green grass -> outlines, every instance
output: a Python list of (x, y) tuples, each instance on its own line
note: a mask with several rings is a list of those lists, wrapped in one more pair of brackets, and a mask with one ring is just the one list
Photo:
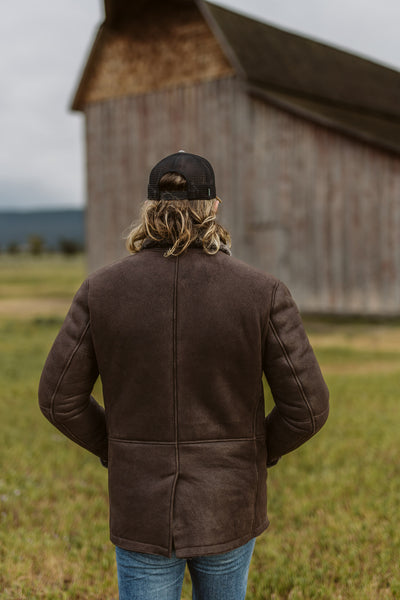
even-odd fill
[[(250, 571), (247, 599), (251, 600), (372, 599), (400, 598), (400, 537), (398, 523), (400, 500), (400, 463), (398, 459), (400, 422), (400, 325), (393, 323), (323, 322), (312, 319), (306, 325), (331, 391), (331, 415), (324, 429), (307, 444), (282, 460), (270, 471), (268, 480), (270, 529), (258, 539)], [(38, 408), (36, 394), (41, 369), (46, 355), (62, 321), (62, 316), (84, 275), (83, 259), (0, 257), (0, 415), (2, 447), (0, 470), (0, 597), (5, 600), (110, 600), (118, 598), (113, 546), (108, 540), (107, 474), (96, 459), (70, 442), (45, 421)], [(28, 309), (29, 304), (38, 308), (38, 301), (50, 301), (50, 312), (36, 312)], [(186, 577), (182, 598), (190, 600), (190, 583)], [(24, 311), (17, 302), (23, 292), (26, 303)]]
[(34, 298), (69, 298), (85, 275), (85, 262), (81, 254), (67, 258), (57, 254), (34, 257), (29, 255), (18, 256), (0, 255), (0, 299), (25, 297)]

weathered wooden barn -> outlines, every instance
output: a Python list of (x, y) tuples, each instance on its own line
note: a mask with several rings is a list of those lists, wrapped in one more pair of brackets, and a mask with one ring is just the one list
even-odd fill
[(220, 219), (232, 232), (234, 255), (275, 274), (288, 284), (303, 312), (400, 314), (400, 72), (200, 0), (105, 0), (105, 20), (98, 32), (73, 101), (73, 109), (85, 112), (86, 122), (88, 207), (87, 236), (90, 270), (125, 254), (123, 233), (134, 218), (146, 196), (148, 171), (164, 155), (181, 149), (207, 156), (215, 168), (218, 194), (224, 199)]

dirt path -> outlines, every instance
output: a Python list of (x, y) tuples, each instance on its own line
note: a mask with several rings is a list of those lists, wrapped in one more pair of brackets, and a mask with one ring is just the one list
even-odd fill
[(61, 298), (23, 298), (11, 299), (8, 298), (4, 299), (0, 299), (0, 317), (19, 318), (45, 317), (54, 316), (61, 317), (65, 316), (71, 301)]

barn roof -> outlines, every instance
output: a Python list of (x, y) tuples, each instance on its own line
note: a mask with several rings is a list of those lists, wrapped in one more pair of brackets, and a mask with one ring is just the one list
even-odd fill
[[(183, 12), (193, 5), (197, 5), (236, 75), (245, 82), (248, 92), (285, 109), (396, 152), (400, 152), (400, 72), (308, 38), (281, 29), (201, 0), (162, 0), (162, 6), (168, 5)], [(97, 49), (107, 31), (117, 30), (129, 21), (139, 21), (145, 10), (151, 7), (153, 21), (157, 10), (161, 7), (160, 0), (105, 0), (106, 19), (100, 30), (90, 56), (73, 104), (74, 109), (81, 109), (85, 103), (85, 89), (89, 75), (97, 59)]]
[(400, 151), (400, 72), (330, 46), (252, 19), (212, 4), (206, 4), (202, 9), (220, 42), (235, 65), (236, 69), (247, 82), (251, 91), (285, 108), (348, 132), (357, 134), (367, 140), (374, 141), (396, 151)]

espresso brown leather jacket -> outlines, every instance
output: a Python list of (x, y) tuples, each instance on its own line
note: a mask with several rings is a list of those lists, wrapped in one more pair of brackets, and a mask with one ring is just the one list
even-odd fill
[[(302, 444), (320, 429), (328, 416), (328, 392), (293, 299), (285, 286), (276, 279), (228, 255), (224, 248), (212, 257), (199, 248), (191, 248), (179, 257), (164, 257), (164, 248), (149, 247), (93, 274), (81, 286), (46, 361), (39, 388), (40, 407), (46, 417), (67, 436), (108, 463), (111, 541), (124, 549), (169, 556), (174, 547), (178, 558), (225, 552), (241, 545), (267, 528), (266, 501), (267, 466)], [(276, 406), (265, 419), (262, 372), (268, 380)], [(90, 395), (99, 373), (103, 384), (105, 411)]]

